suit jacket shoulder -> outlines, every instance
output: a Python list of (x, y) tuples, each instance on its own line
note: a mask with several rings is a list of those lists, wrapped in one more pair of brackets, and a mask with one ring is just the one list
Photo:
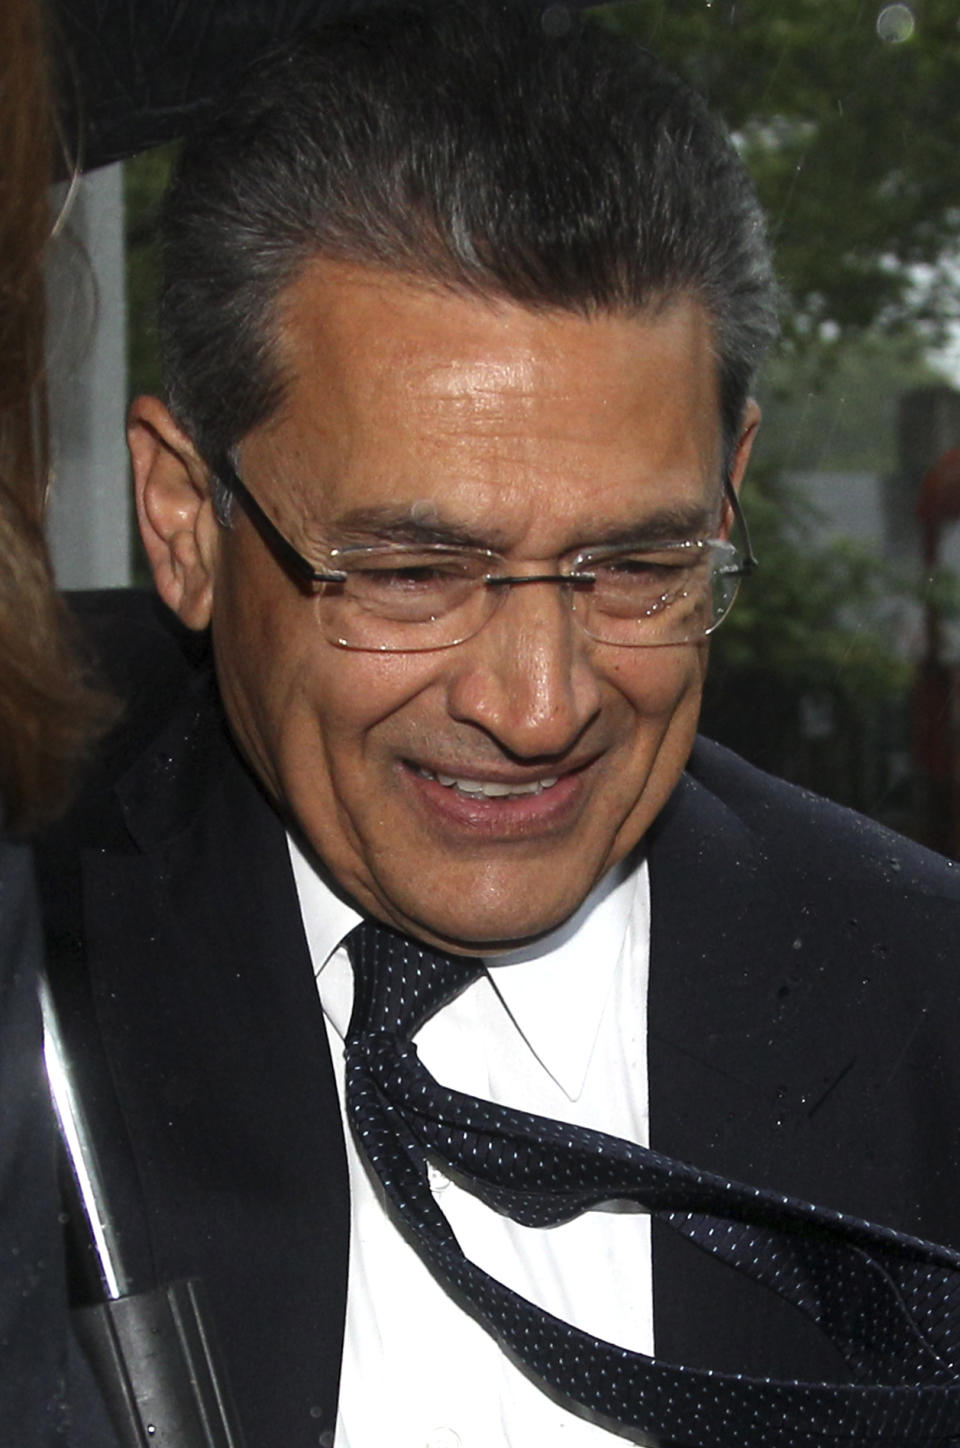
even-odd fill
[[(960, 870), (957, 865), (845, 809), (763, 774), (714, 744), (699, 741), (684, 779), (649, 835), (653, 905), (651, 1034), (654, 1041), (697, 1041), (696, 1055), (742, 1083), (754, 1105), (764, 1095), (769, 1129), (745, 1132), (746, 1140), (775, 1142), (783, 1136), (774, 1123), (828, 1117), (854, 1099), (890, 1133), (904, 1108), (922, 1125), (927, 1149), (942, 1126), (942, 1161), (927, 1163), (926, 1177), (946, 1159), (960, 1165), (960, 1064), (950, 1034), (958, 1024), (958, 944), (960, 940)], [(749, 1170), (764, 1175), (762, 1155), (750, 1151)], [(856, 1197), (856, 1181), (847, 1175), (845, 1190)], [(903, 1181), (904, 1211), (912, 1189)], [(673, 1109), (675, 1127), (683, 1114)]]
[(324, 1025), (298, 908), (282, 821), (233, 746), (221, 712), (204, 641), (183, 633), (149, 598), (112, 594), (79, 601), (92, 653), (123, 704), (124, 715), (99, 750), (73, 808), (41, 844), (39, 860), (53, 984), (118, 1226), (130, 1291), (190, 1276), (204, 1279), (248, 1441), (311, 1448), (334, 1424), (346, 1283), (348, 1204), (341, 1121)]
[(863, 816), (752, 767), (726, 748), (701, 738), (696, 744), (687, 773), (729, 807), (763, 843), (771, 858), (780, 858), (789, 869), (829, 889), (834, 885), (884, 889), (894, 902), (917, 893), (960, 902), (960, 865)]
[[(844, 809), (761, 773), (718, 746), (699, 741), (684, 779), (649, 835), (652, 913), (649, 1043), (652, 1143), (664, 1151), (739, 1179), (800, 1196), (935, 1240), (960, 1244), (960, 1222), (955, 1205), (960, 1187), (960, 994), (957, 965), (960, 930), (960, 872), (955, 865)], [(667, 1235), (655, 1232), (659, 1283), (655, 1315), (660, 1346), (718, 1369), (780, 1372), (830, 1370), (818, 1341), (781, 1315), (781, 1305)]]
[(93, 755), (74, 808), (67, 814), (73, 828), (82, 827), (96, 793), (115, 783), (151, 743), (182, 702), (184, 694), (211, 676), (212, 662), (208, 634), (188, 631), (154, 593), (132, 589), (79, 592), (67, 596), (79, 637), (78, 641), (96, 679), (117, 703), (117, 719)]

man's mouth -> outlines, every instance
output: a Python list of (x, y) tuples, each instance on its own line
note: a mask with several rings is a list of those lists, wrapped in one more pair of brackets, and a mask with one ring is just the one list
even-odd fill
[(431, 771), (417, 764), (414, 769), (423, 777), (466, 796), (494, 798), (539, 795), (557, 784), (559, 776), (547, 776), (523, 782), (507, 782), (483, 780)]

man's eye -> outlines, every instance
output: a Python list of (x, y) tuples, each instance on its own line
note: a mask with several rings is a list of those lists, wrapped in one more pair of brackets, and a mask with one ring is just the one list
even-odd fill
[(464, 560), (452, 559), (431, 559), (422, 561), (400, 562), (385, 560), (381, 563), (370, 563), (350, 572), (356, 585), (364, 589), (395, 592), (413, 592), (433, 589), (438, 590), (460, 586), (478, 576), (477, 568)]
[(386, 587), (412, 587), (441, 585), (446, 579), (462, 577), (461, 573), (435, 565), (414, 565), (401, 567), (370, 569), (361, 570), (361, 576), (376, 585)]
[(595, 574), (599, 580), (617, 581), (625, 584), (675, 580), (678, 576), (688, 572), (696, 561), (684, 553), (671, 553), (632, 555), (622, 555), (589, 565), (589, 571)]

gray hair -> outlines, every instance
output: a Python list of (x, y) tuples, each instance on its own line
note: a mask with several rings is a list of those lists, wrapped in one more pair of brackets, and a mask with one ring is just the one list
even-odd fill
[(160, 330), (169, 405), (211, 467), (276, 410), (287, 385), (276, 358), (276, 300), (310, 259), (320, 256), (386, 268), (469, 294), (502, 296), (528, 306), (580, 312), (640, 311), (676, 294), (694, 295), (712, 318), (724, 439), (729, 454), (736, 441), (754, 371), (777, 334), (777, 295), (762, 215), (749, 177), (724, 128), (697, 94), (642, 48), (576, 13), (512, 0), (423, 0), (366, 11), (318, 30), (258, 65), (184, 150), (165, 208)]

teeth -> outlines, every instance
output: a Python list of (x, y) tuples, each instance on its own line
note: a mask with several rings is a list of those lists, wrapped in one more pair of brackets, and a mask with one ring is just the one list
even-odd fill
[(526, 783), (512, 785), (500, 782), (482, 781), (440, 773), (436, 774), (420, 766), (418, 772), (426, 778), (434, 780), (444, 786), (455, 788), (461, 792), (470, 795), (482, 795), (489, 798), (523, 795), (537, 795), (556, 784), (558, 776), (548, 777)]

